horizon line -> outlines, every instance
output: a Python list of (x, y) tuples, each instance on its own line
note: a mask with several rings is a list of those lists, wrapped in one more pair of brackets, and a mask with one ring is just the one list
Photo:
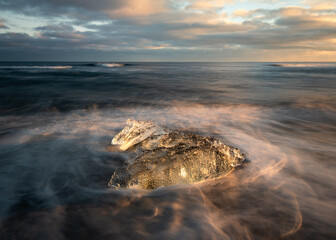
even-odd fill
[(73, 61), (65, 60), (67, 61), (62, 61), (56, 60), (58, 61), (44, 60), (26, 60), (22, 61), (18, 60), (0, 60), (0, 63), (7, 62), (47, 62), (51, 63), (60, 62), (66, 63), (66, 62), (70, 63), (74, 63), (78, 62), (79, 63), (93, 62), (114, 63), (336, 63), (336, 61), (121, 61), (115, 60), (105, 61), (107, 60), (101, 61), (97, 60), (81, 61)]

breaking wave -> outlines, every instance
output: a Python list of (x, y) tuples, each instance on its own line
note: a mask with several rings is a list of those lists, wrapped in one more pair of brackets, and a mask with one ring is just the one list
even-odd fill
[(336, 64), (330, 63), (273, 63), (275, 64), (271, 64), (268, 66), (281, 67), (293, 67), (297, 68), (308, 67), (336, 67)]
[(74, 66), (0, 66), (0, 69), (70, 69)]
[(126, 65), (122, 63), (103, 63), (98, 65), (100, 65), (100, 66), (112, 68), (113, 67), (123, 67)]
[(87, 63), (89, 64), (84, 64), (84, 66), (91, 67), (99, 67), (114, 68), (123, 67), (129, 64), (119, 63)]
[[(144, 107), (140, 108), (122, 108), (106, 110), (80, 111), (64, 114), (51, 115), (52, 119), (41, 119), (41, 116), (3, 117), (3, 122), (28, 126), (1, 139), (2, 159), (6, 159), (3, 169), (2, 187), (6, 186), (0, 207), (2, 215), (13, 214), (3, 222), (2, 229), (4, 238), (25, 234), (32, 239), (36, 238), (35, 232), (39, 233), (47, 223), (51, 226), (46, 233), (49, 238), (54, 234), (65, 239), (73, 239), (86, 232), (86, 227), (94, 230), (88, 238), (96, 240), (105, 236), (123, 238), (128, 238), (130, 230), (135, 239), (142, 239), (160, 236), (164, 239), (171, 239), (183, 235), (190, 239), (276, 239), (288, 237), (302, 239), (326, 228), (330, 230), (335, 218), (325, 213), (331, 210), (334, 193), (330, 190), (335, 179), (333, 165), (314, 160), (316, 152), (308, 150), (318, 147), (330, 159), (335, 153), (334, 144), (326, 140), (334, 138), (334, 127), (328, 130), (330, 136), (326, 138), (324, 132), (310, 131), (317, 126), (312, 126), (299, 118), (295, 120), (295, 132), (291, 122), (281, 121), (286, 112), (274, 109), (248, 105), (220, 106), (208, 106), (181, 102), (167, 108)], [(196, 132), (202, 135), (210, 135), (243, 149), (250, 161), (244, 169), (239, 169), (222, 178), (205, 181), (200, 183), (162, 188), (149, 192), (137, 189), (117, 191), (113, 190), (104, 190), (106, 182), (114, 170), (122, 166), (123, 155), (107, 151), (111, 138), (124, 127), (124, 121), (129, 117), (147, 120), (155, 120), (162, 125)], [(16, 176), (18, 169), (22, 169), (20, 179)], [(115, 226), (117, 232), (110, 233), (111, 226)], [(316, 222), (321, 222), (318, 226), (311, 228)]]

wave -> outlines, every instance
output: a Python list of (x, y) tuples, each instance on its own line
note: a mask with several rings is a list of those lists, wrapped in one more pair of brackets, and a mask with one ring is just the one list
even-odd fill
[(105, 67), (109, 68), (122, 67), (126, 66), (129, 64), (119, 63), (87, 63), (89, 64), (85, 64), (84, 66), (91, 67)]
[[(42, 234), (48, 237), (58, 236), (63, 237), (65, 229), (74, 229), (84, 233), (88, 225), (92, 231), (91, 239), (111, 233), (111, 226), (116, 226), (116, 237), (128, 239), (130, 230), (137, 239), (166, 237), (173, 238), (178, 234), (186, 234), (189, 239), (210, 239), (215, 236), (219, 239), (260, 239), (303, 238), (307, 236), (325, 233), (325, 239), (333, 239), (334, 233), (331, 223), (335, 220), (335, 216), (324, 214), (333, 210), (334, 193), (331, 183), (335, 182), (334, 165), (319, 161), (313, 154), (317, 154), (322, 159), (334, 159), (333, 131), (322, 131), (306, 122), (309, 128), (305, 128), (301, 125), (291, 126), (282, 120), (299, 120), (291, 113), (279, 112), (275, 109), (247, 105), (217, 106), (192, 105), (188, 102), (180, 102), (173, 106), (165, 108), (147, 107), (89, 111), (55, 115), (17, 116), (1, 117), (2, 121), (10, 132), (1, 142), (0, 149), (2, 160), (0, 186), (3, 192), (0, 207), (5, 216), (0, 225), (2, 239), (20, 238)], [(216, 135), (216, 138), (233, 144), (244, 150), (251, 162), (242, 169), (233, 170), (229, 175), (195, 184), (161, 188), (151, 191), (136, 189), (119, 190), (105, 189), (106, 182), (116, 169), (122, 167), (127, 159), (122, 154), (105, 151), (111, 136), (118, 133), (124, 126), (124, 122), (129, 117), (147, 120), (153, 120), (172, 129), (182, 129), (199, 133), (203, 135)], [(312, 226), (317, 222), (321, 223), (313, 228), (301, 227), (303, 219), (305, 225)], [(69, 235), (77, 237), (76, 233), (67, 230)], [(52, 228), (45, 229), (46, 221)], [(147, 226), (164, 226), (153, 229)], [(23, 169), (19, 176), (16, 169)]]
[(0, 69), (68, 69), (72, 68), (72, 66), (0, 66)]
[(335, 66), (336, 68), (336, 64), (328, 63), (273, 63), (275, 64), (271, 64), (268, 66), (281, 67), (331, 67)]
[(104, 63), (99, 65), (102, 65), (100, 66), (112, 68), (113, 67), (123, 67), (126, 65), (122, 63)]

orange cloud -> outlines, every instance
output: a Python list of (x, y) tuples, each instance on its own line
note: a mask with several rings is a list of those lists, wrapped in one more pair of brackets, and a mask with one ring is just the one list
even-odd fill
[(248, 10), (244, 9), (238, 9), (234, 11), (233, 15), (237, 17), (244, 17), (248, 16), (248, 15), (250, 12)]
[(233, 2), (230, 0), (193, 0), (195, 1), (190, 1), (190, 5), (186, 8), (192, 10), (206, 10), (210, 9), (223, 8), (227, 2)]
[(336, 9), (336, 1), (334, 0), (307, 0), (303, 2), (308, 5), (314, 10), (329, 10)]
[(124, 1), (122, 5), (117, 8), (111, 8), (104, 10), (103, 11), (108, 14), (111, 18), (128, 17), (132, 17), (145, 16), (157, 14), (161, 13), (166, 12), (169, 8), (168, 2), (165, 0), (127, 0), (129, 1)]
[(4, 23), (0, 22), (0, 29), (4, 29), (8, 28)]
[(281, 8), (280, 14), (285, 17), (301, 16), (302, 15), (305, 13), (305, 9), (301, 7), (286, 7), (282, 9)]

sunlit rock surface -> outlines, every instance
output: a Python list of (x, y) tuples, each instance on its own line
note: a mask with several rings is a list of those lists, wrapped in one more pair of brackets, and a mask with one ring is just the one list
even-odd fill
[(153, 189), (164, 186), (191, 183), (213, 178), (220, 176), (228, 172), (237, 166), (241, 165), (245, 158), (239, 149), (225, 145), (218, 140), (212, 137), (204, 137), (192, 133), (166, 129), (151, 121), (140, 121), (128, 120), (125, 128), (113, 138), (112, 144), (119, 146), (120, 150), (130, 152), (130, 159), (128, 166), (117, 169), (111, 178), (108, 185), (115, 188), (124, 187), (137, 186), (146, 189)]

